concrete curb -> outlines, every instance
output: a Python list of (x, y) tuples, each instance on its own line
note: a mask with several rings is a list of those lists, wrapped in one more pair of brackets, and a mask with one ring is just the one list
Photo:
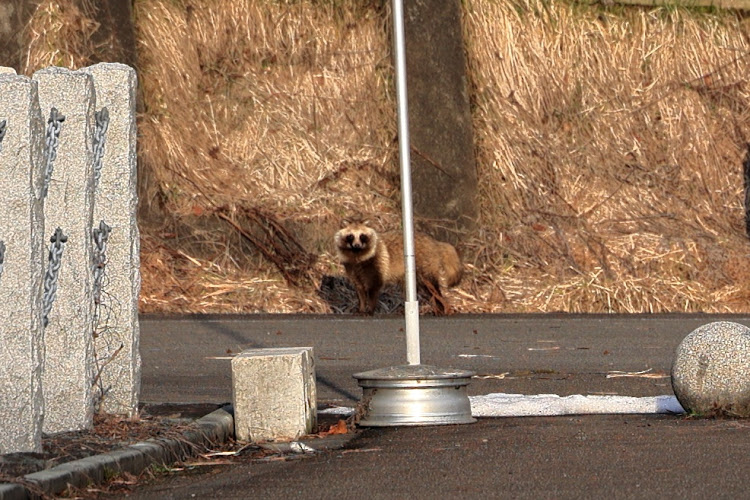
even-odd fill
[(153, 464), (167, 464), (182, 460), (195, 454), (195, 449), (225, 442), (234, 436), (234, 422), (232, 406), (225, 406), (195, 421), (197, 429), (185, 432), (181, 439), (165, 439), (140, 442), (122, 449), (107, 453), (65, 463), (49, 469), (29, 474), (23, 477), (23, 483), (0, 483), (0, 500), (24, 500), (37, 497), (39, 491), (54, 497), (64, 491), (69, 486), (80, 487), (103, 482), (122, 472), (137, 475)]

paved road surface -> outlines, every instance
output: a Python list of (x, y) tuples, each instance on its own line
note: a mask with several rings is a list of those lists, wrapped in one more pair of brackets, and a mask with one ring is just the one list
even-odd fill
[[(246, 463), (205, 469), (203, 473), (170, 477), (139, 488), (132, 498), (478, 498), (642, 498), (681, 497), (748, 498), (750, 484), (750, 422), (737, 420), (697, 420), (682, 416), (633, 415), (482, 419), (474, 425), (367, 429), (344, 450), (317, 454), (304, 459), (265, 463)], [(675, 348), (686, 334), (702, 324), (722, 318), (750, 325), (750, 317), (680, 316), (482, 316), (422, 319), (422, 363), (474, 370), (482, 378), (474, 379), (469, 387), (470, 395), (494, 393), (618, 394), (632, 396), (672, 394), (668, 376)], [(226, 402), (231, 400), (231, 375), (228, 357), (244, 349), (261, 347), (312, 346), (315, 350), (319, 401), (353, 406), (361, 394), (352, 373), (405, 363), (403, 320), (399, 317), (364, 318), (296, 316), (262, 316), (238, 318), (142, 318), (143, 398), (144, 402)], [(646, 371), (653, 377), (606, 377), (616, 373)]]
[[(428, 317), (421, 320), (422, 364), (474, 370), (479, 375), (499, 378), (476, 379), (469, 387), (470, 395), (500, 392), (574, 394), (617, 394), (633, 396), (649, 396), (672, 393), (669, 379), (629, 378), (606, 378), (612, 371), (668, 373), (676, 347), (686, 334), (701, 325), (717, 318), (707, 316), (458, 316), (447, 319)], [(332, 316), (272, 316), (219, 318), (163, 319), (148, 317), (141, 320), (143, 372), (142, 400), (146, 402), (199, 402), (218, 403), (231, 401), (230, 356), (248, 348), (313, 346), (315, 355), (320, 401), (352, 404), (360, 398), (361, 392), (352, 373), (406, 363), (403, 317), (367, 318)], [(721, 317), (750, 325), (750, 317)]]

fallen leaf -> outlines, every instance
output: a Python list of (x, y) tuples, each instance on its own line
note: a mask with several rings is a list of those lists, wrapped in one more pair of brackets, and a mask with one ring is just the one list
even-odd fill
[(327, 430), (320, 433), (321, 436), (338, 435), (343, 434), (347, 434), (349, 431), (346, 421), (340, 418), (337, 423), (333, 425)]

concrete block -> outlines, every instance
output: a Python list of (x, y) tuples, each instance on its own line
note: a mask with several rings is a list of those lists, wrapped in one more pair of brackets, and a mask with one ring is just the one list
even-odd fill
[(300, 348), (277, 348), (245, 350), (232, 360), (232, 373), (235, 434), (237, 441), (259, 441), (295, 439), (313, 431), (317, 424), (316, 392), (313, 350), (310, 346)]
[(35, 72), (33, 79), (39, 83), (39, 101), (43, 116), (49, 116), (51, 108), (55, 108), (65, 117), (60, 134), (57, 154), (44, 205), (47, 238), (59, 227), (67, 237), (57, 281), (56, 299), (48, 316), (49, 321), (45, 331), (46, 358), (43, 379), (45, 403), (44, 432), (53, 433), (90, 428), (93, 424), (93, 395), (94, 359), (93, 354), (92, 241), (93, 193), (93, 135), (95, 123), (95, 96), (93, 78), (88, 73), (52, 67)]
[(138, 298), (140, 291), (140, 241), (137, 218), (136, 97), (137, 79), (135, 70), (129, 66), (113, 63), (101, 63), (82, 70), (93, 75), (98, 112), (107, 107), (109, 119), (99, 179), (96, 183), (94, 201), (94, 227), (103, 221), (111, 228), (106, 245), (106, 260), (100, 294), (95, 292), (95, 331), (96, 371), (100, 372), (95, 390), (101, 409), (109, 413), (134, 415), (137, 411), (140, 391), (141, 364), (139, 350)]
[(16, 73), (15, 69), (10, 67), (8, 67), (0, 66), (0, 74), (8, 74), (15, 75)]
[(675, 395), (686, 411), (707, 416), (725, 416), (750, 418), (750, 328), (736, 322), (720, 321), (703, 325), (686, 336), (677, 348), (675, 360), (672, 367), (672, 384)]
[(40, 452), (44, 401), (42, 392), (43, 332), (41, 313), (42, 289), (42, 263), (44, 252), (44, 222), (41, 192), (44, 134), (44, 125), (38, 102), (37, 83), (26, 77), (5, 73), (0, 76), (0, 122), (6, 122), (5, 133), (0, 146), (0, 176), (3, 180), (0, 192), (0, 238), (5, 246), (0, 283), (0, 454), (27, 451)]

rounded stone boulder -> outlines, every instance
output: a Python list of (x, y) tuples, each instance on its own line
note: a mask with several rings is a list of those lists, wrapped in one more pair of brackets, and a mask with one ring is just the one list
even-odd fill
[(715, 416), (750, 417), (750, 328), (738, 323), (723, 321), (703, 325), (686, 336), (677, 348), (676, 356), (672, 369), (672, 384), (675, 395), (682, 406), (689, 413), (707, 416)]

